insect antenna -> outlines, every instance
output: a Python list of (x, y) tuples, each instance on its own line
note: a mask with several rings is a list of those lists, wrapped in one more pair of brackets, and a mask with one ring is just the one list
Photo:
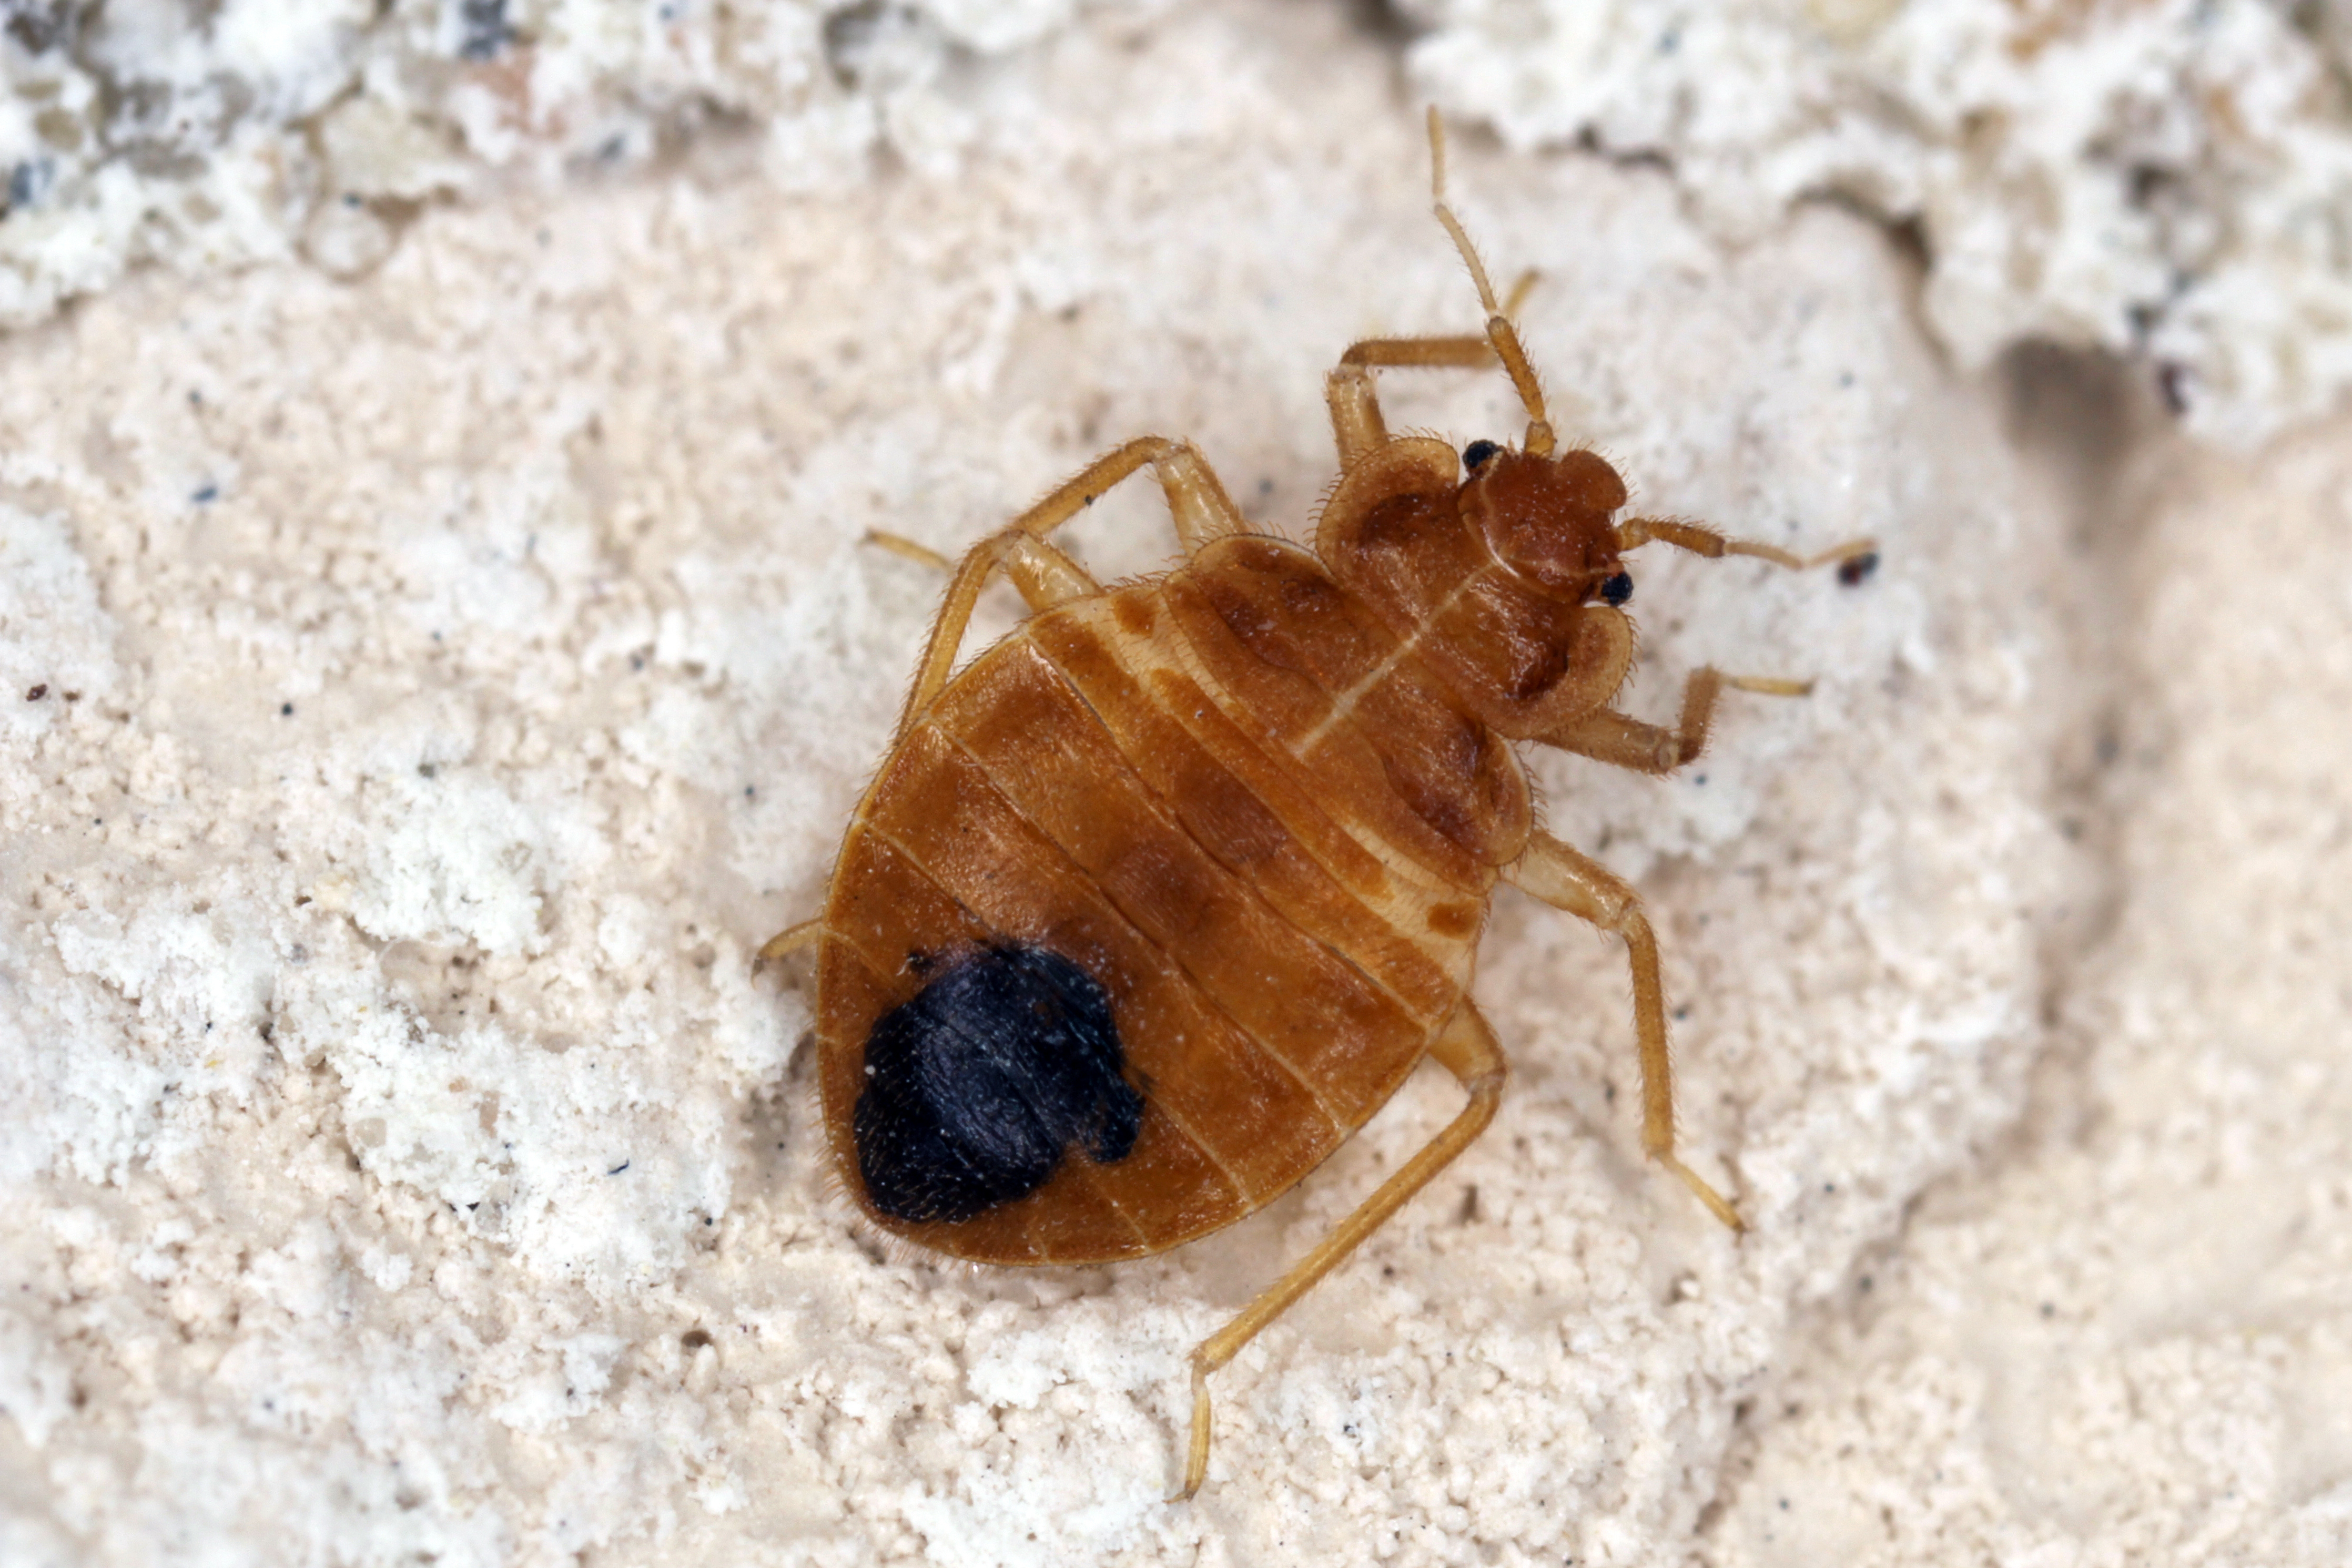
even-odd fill
[[(1469, 270), (1486, 314), (1486, 333), (1530, 418), (1523, 447), (1531, 455), (1549, 456), (1555, 444), (1539, 383), (1505, 307), (1498, 302), (1478, 252), (1445, 200), (1445, 141), (1441, 116), (1433, 104), (1428, 110), (1427, 123), (1432, 153), (1433, 190), (1435, 214), (1452, 238)], [(1512, 304), (1516, 305), (1525, 286), (1514, 290)]]

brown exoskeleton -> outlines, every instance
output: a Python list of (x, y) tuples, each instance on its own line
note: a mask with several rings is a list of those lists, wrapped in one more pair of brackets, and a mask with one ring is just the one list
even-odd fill
[[(1516, 745), (1534, 741), (1645, 773), (1666, 774), (1699, 756), (1724, 688), (1794, 696), (1805, 685), (1696, 672), (1671, 727), (1633, 718), (1611, 706), (1633, 664), (1627, 555), (1648, 544), (1800, 568), (1811, 562), (1687, 523), (1616, 516), (1628, 494), (1615, 469), (1590, 450), (1560, 449), (1518, 334), (1444, 194), (1443, 134), (1431, 115), (1435, 211), (1469, 268), (1487, 319), (1480, 335), (1362, 340), (1347, 350), (1326, 383), (1341, 472), (1310, 549), (1254, 532), (1192, 444), (1148, 436), (1116, 448), (965, 556), (955, 571), (891, 747), (848, 828), (822, 916), (776, 936), (764, 957), (815, 945), (823, 1116), (843, 1186), (872, 1224), (927, 1248), (991, 1264), (1087, 1264), (1157, 1253), (1234, 1223), (1289, 1189), (1367, 1121), (1426, 1056), (1455, 1074), (1470, 1096), (1459, 1116), (1192, 1357), (1195, 1407), (1181, 1496), (1205, 1479), (1212, 1424), (1207, 1379), (1479, 1136), (1496, 1112), (1507, 1069), (1469, 989), (1488, 901), (1498, 880), (1622, 937), (1630, 952), (1643, 1084), (1643, 1148), (1735, 1230), (1734, 1207), (1679, 1158), (1657, 945), (1636, 893), (1596, 862), (1537, 828)], [(1528, 415), (1517, 447), (1390, 434), (1373, 388), (1380, 367), (1482, 367), (1500, 362)], [(1049, 537), (1108, 486), (1149, 465), (1164, 491), (1184, 559), (1165, 576), (1102, 586)], [(977, 596), (1002, 571), (1031, 609), (1021, 628), (949, 678)], [(1860, 559), (1863, 540), (1815, 559)]]

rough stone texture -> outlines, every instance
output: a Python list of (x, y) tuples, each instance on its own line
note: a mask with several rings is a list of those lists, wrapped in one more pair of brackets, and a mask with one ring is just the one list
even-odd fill
[(1987, 1177), (1937, 1191), (1895, 1249), (1822, 1318), (1776, 1423), (1740, 1467), (1714, 1540), (1722, 1564), (2005, 1563), (2324, 1564), (2352, 1561), (2352, 1073), (2346, 1061), (2346, 936), (2352, 920), (2352, 801), (2347, 800), (2344, 715), (2352, 703), (2352, 422), (2337, 420), (2246, 466), (2175, 449), (2147, 453), (2112, 498), (2122, 634), (2105, 800), (2117, 830), (2116, 922), (2065, 987), (2054, 1049), (2024, 1134)]
[(716, 127), (734, 127), (774, 180), (795, 186), (856, 177), (870, 148), (936, 166), (969, 131), (936, 83), (959, 62), (1009, 52), (1069, 23), (1078, 0), (12, 0), (0, 17), (0, 323), (42, 319), (63, 301), (109, 287), (133, 265), (156, 262), (191, 272), (302, 256), (331, 273), (352, 275), (381, 264), (420, 204), (461, 196), (495, 198), (502, 183), (560, 180), (567, 171), (636, 166)]
[[(1829, 194), (1910, 227), (1930, 257), (1926, 314), (1947, 349), (1976, 367), (2024, 340), (2051, 340), (2134, 354), (2198, 431), (2244, 444), (2324, 410), (2352, 380), (2352, 12), (2341, 0), (2144, 0), (2126, 5), (2035, 0), (1397, 0), (1418, 86), (1522, 147), (1577, 142), (1663, 160), (1717, 234), (1740, 244), (1779, 224), (1794, 202)], [(14, 0), (0, 21), (0, 323), (27, 323), (148, 262), (191, 272), (299, 256), (342, 276), (379, 266), (422, 204), (476, 198), (590, 167), (640, 167), (683, 142), (725, 129), (784, 186), (855, 182), (873, 149), (944, 175), (981, 134), (959, 88), (972, 64), (1024, 49), (1111, 0)]]
[[(1769, 1561), (1781, 1498), (1825, 1499), (1822, 1539), (1922, 1564), (2016, 1541), (2056, 1562), (2130, 1556), (2158, 1488), (2207, 1487), (2170, 1514), (2280, 1563), (2340, 1561), (2323, 1533), (2352, 1458), (2324, 1391), (2343, 1381), (2342, 1259), (2267, 1225), (2344, 1201), (2326, 1148), (2327, 903), (2189, 903), (2172, 848), (2234, 822), (2315, 879), (2344, 812), (2327, 720), (2345, 481), (2314, 445), (2273, 476), (2309, 507), (2255, 509), (2221, 471), (2169, 489), (2147, 538), (2093, 529), (2139, 427), (2039, 401), (2056, 361), (1958, 377), (1924, 335), (1914, 264), (1862, 217), (1808, 206), (1727, 249), (1663, 170), (1458, 143), (1456, 195), (1497, 272), (1541, 268), (1524, 323), (1562, 426), (1622, 465), (1642, 505), (1802, 549), (1874, 533), (1885, 565), (1861, 587), (1741, 562), (1643, 559), (1641, 713), (1664, 716), (1694, 664), (1819, 676), (1808, 701), (1734, 700), (1706, 762), (1665, 784), (1544, 758), (1552, 821), (1650, 895), (1679, 1013), (1687, 1152), (1736, 1192), (1754, 1228), (1737, 1243), (1639, 1158), (1622, 955), (1514, 894), (1498, 901), (1479, 990), (1518, 1070), (1497, 1128), (1335, 1279), (1223, 1374), (1211, 1490), (1170, 1508), (1187, 1403), (1182, 1357), (1451, 1113), (1457, 1093), (1433, 1071), (1291, 1198), (1185, 1252), (1109, 1271), (976, 1272), (877, 1247), (827, 1192), (793, 988), (749, 971), (750, 951), (818, 899), (837, 831), (882, 743), (940, 583), (857, 540), (873, 527), (958, 549), (1110, 442), (1149, 429), (1196, 436), (1252, 515), (1298, 533), (1330, 476), (1319, 376), (1352, 336), (1472, 326), (1474, 299), (1426, 205), (1425, 151), (1391, 48), (1331, 8), (1232, 8), (1155, 17), (1101, 12), (1025, 54), (942, 73), (955, 137), (834, 192), (781, 194), (758, 137), (710, 138), (675, 162), (420, 215), (377, 267), (349, 282), (292, 262), (188, 282), (149, 273), (0, 349), (0, 1562), (1216, 1563)], [(2066, 1378), (2021, 1374), (1981, 1327), (1993, 1290), (2042, 1292), (2032, 1258), (2069, 1270)], [(2082, 1145), (2012, 1128), (2053, 1018), (2074, 1078), (2143, 1105)], [(1507, 437), (1518, 414), (1499, 376), (1391, 376), (1393, 423)], [(1172, 547), (1148, 486), (1130, 486), (1069, 531), (1103, 574), (1152, 570)], [(2171, 1298), (2163, 1249), (2210, 1235), (2296, 1260), (2255, 1340), (2229, 1257)], [(2302, 723), (2294, 772), (2199, 736), (2259, 668)], [(2303, 1127), (2307, 1164), (2232, 1182), (2176, 1244), (2199, 1166), (2164, 1118), (2188, 1112), (2220, 1162)], [(2305, 976), (2290, 1029), (2266, 1013), (2231, 908), (2268, 917)], [(2103, 1291), (2082, 1239), (2144, 1186), (2147, 1240), (2109, 1238), (2151, 1293)], [(2215, 1478), (2273, 1430), (2271, 1491)], [(2119, 763), (2141, 786), (2101, 784), (2096, 718), (2111, 712)], [(2131, 1420), (2136, 1384), (2160, 1386), (2179, 1428)], [(1908, 1379), (1900, 1417), (1881, 1415), (1877, 1357)]]
[(2352, 186), (2352, 14), (2332, 0), (2304, 5), (2176, 0), (2107, 5), (2053, 0), (1402, 0), (1433, 31), (1412, 49), (1416, 79), (1449, 107), (1486, 118), (1520, 147), (1590, 141), (1620, 153), (1663, 155), (1717, 230), (1737, 235), (1776, 222), (1794, 198), (1830, 193), (1915, 229), (1931, 261), (1923, 304), (1938, 339), (1966, 364), (1980, 366), (2021, 341), (2050, 340), (2133, 355), (2200, 434), (2246, 444), (2327, 409), (2352, 383), (2352, 253), (2343, 227)]

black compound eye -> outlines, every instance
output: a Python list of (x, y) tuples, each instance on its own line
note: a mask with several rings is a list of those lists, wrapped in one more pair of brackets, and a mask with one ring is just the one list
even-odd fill
[(1466, 470), (1474, 474), (1501, 450), (1497, 444), (1488, 440), (1477, 440), (1468, 444), (1464, 450), (1463, 458)]
[(1612, 607), (1621, 606), (1629, 601), (1633, 592), (1634, 583), (1629, 573), (1622, 570), (1601, 583), (1600, 591), (1606, 603)]

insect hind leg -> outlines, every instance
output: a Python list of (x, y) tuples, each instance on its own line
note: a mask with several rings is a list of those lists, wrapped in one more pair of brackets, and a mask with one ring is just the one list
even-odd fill
[(1197, 1346), (1190, 1358), (1194, 1404), (1184, 1483), (1171, 1502), (1193, 1497), (1206, 1478), (1213, 1423), (1207, 1376), (1231, 1361), (1256, 1335), (1340, 1263), (1483, 1133), (1496, 1113), (1507, 1074), (1507, 1064), (1488, 1024), (1466, 996), (1430, 1048), (1430, 1057), (1456, 1076), (1469, 1093), (1469, 1102), (1451, 1123), (1229, 1324)]

